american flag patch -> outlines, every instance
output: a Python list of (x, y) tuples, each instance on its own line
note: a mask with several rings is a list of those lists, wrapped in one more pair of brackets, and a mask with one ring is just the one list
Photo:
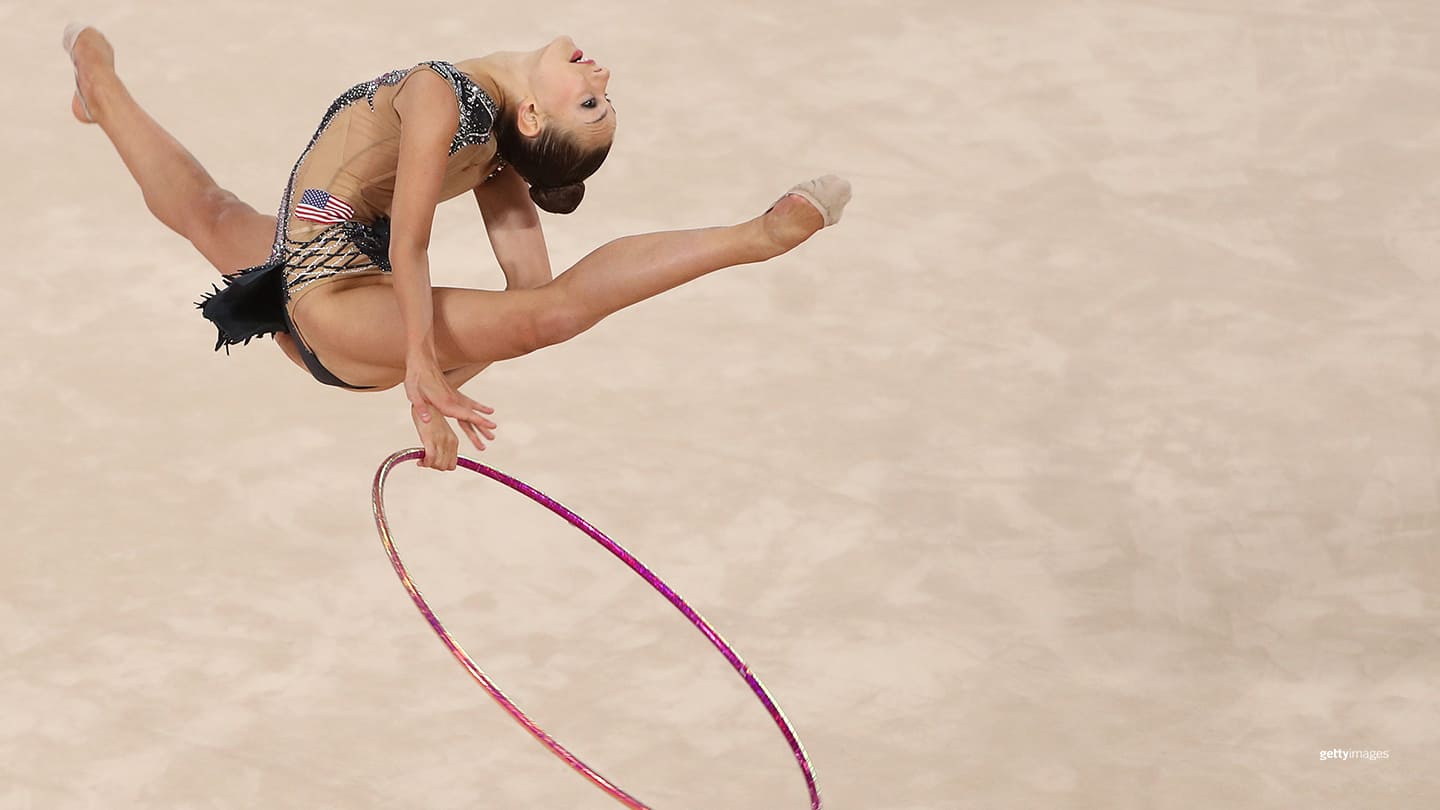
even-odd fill
[(354, 211), (345, 201), (321, 189), (305, 189), (295, 209), (295, 218), (322, 223), (337, 223), (346, 221), (354, 215)]

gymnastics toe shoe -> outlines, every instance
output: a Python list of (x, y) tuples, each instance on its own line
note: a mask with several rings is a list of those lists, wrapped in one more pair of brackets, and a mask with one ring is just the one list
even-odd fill
[[(74, 58), (73, 49), (80, 33), (93, 26), (86, 23), (71, 22), (64, 30), (62, 37), (62, 46), (73, 62)], [(93, 115), (83, 94), (80, 90), (78, 74), (78, 68), (74, 68), (75, 78), (76, 94), (88, 120), (92, 122), (95, 120)]]
[(833, 174), (812, 179), (796, 185), (788, 191), (786, 195), (794, 195), (806, 200), (821, 213), (826, 227), (831, 226), (839, 222), (844, 209), (852, 197), (851, 185), (848, 180)]

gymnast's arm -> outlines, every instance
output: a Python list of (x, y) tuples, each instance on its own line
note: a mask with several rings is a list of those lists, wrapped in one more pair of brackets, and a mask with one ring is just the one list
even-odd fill
[(507, 289), (521, 289), (538, 287), (552, 280), (552, 270), (538, 212), (528, 193), (528, 185), (513, 167), (507, 167), (498, 174), (475, 187), (473, 192), (481, 212), (492, 248), (507, 281)]
[(435, 209), (438, 204), (448, 159), (448, 149), (459, 120), (453, 91), (448, 82), (426, 69), (410, 75), (394, 102), (402, 122), (395, 192), (393, 197), (390, 251), (394, 290), (404, 326), (406, 369), (405, 387), (417, 428), (426, 444), (426, 463), (431, 460), (432, 440), (448, 431), (443, 418), (433, 419), (432, 409), (457, 420), (477, 449), (485, 449), (477, 431), (486, 432), (495, 425), (482, 415), (494, 411), (461, 394), (442, 374), (436, 352), (433, 326), (434, 312), (428, 260), (428, 250)]

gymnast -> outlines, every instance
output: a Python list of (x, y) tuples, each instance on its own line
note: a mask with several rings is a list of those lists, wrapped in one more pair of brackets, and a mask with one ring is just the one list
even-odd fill
[[(537, 207), (558, 214), (573, 212), (583, 197), (585, 180), (602, 165), (613, 140), (618, 117), (605, 92), (611, 74), (563, 36), (532, 52), (504, 52), (452, 63), (436, 61), (390, 72), (352, 88), (332, 103), (292, 172), (276, 217), (262, 214), (217, 184), (193, 156), (134, 100), (115, 72), (113, 47), (96, 28), (72, 24), (61, 41), (73, 63), (76, 85), (71, 111), (80, 122), (99, 124), (134, 178), (152, 215), (189, 241), (223, 275), (223, 282), (198, 305), (219, 331), (217, 350), (270, 334), (289, 358), (323, 383), (354, 391), (380, 391), (404, 383), (414, 425), (426, 451), (421, 466), (450, 471), (457, 465), (458, 440), (445, 417), (453, 418), (479, 451), (494, 437), (493, 410), (457, 390), (490, 364), (568, 340), (614, 312), (718, 269), (766, 260), (789, 251), (838, 218), (850, 197), (849, 182), (830, 175), (796, 185), (762, 215), (738, 225), (628, 236), (609, 242), (553, 278)], [(427, 252), (436, 205), (471, 190), (506, 282), (504, 292), (431, 286)]]

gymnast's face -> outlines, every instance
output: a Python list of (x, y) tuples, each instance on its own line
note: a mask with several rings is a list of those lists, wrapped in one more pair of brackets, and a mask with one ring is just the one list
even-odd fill
[(608, 145), (613, 139), (616, 126), (616, 113), (606, 94), (610, 71), (584, 55), (569, 36), (561, 36), (539, 50), (529, 79), (536, 106), (546, 125), (557, 125), (563, 130), (570, 133), (586, 148)]

